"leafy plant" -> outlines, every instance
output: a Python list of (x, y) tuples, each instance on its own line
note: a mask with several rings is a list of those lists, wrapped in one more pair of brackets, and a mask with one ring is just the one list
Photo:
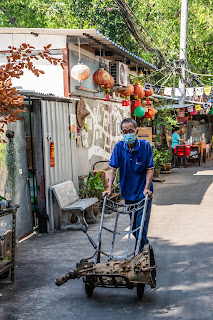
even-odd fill
[(154, 162), (155, 170), (160, 170), (164, 162), (164, 160), (162, 152), (160, 151), (156, 148), (155, 147), (153, 156)]
[(94, 176), (92, 172), (93, 171), (90, 171), (87, 178), (86, 182), (83, 181), (83, 179), (80, 183), (80, 188), (79, 190), (80, 198), (87, 198), (96, 197), (100, 200), (102, 196), (102, 192), (104, 191), (104, 184), (100, 177), (101, 172), (100, 171)]
[(161, 152), (164, 163), (170, 163), (172, 158), (172, 157), (168, 150), (163, 149), (162, 151), (161, 149)]

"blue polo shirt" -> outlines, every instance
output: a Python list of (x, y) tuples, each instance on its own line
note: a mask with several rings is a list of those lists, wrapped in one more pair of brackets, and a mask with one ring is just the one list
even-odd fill
[[(137, 201), (144, 197), (143, 193), (146, 183), (146, 177), (147, 169), (154, 168), (153, 154), (151, 144), (146, 140), (136, 139), (136, 143), (134, 148), (131, 152), (128, 147), (128, 144), (123, 141), (121, 141), (116, 144), (110, 159), (109, 166), (115, 169), (120, 168), (120, 185), (121, 197), (126, 200)], [(153, 184), (152, 182), (150, 189), (153, 192)]]

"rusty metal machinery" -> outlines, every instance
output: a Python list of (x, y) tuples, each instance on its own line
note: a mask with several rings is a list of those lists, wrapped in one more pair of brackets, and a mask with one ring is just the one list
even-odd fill
[[(88, 259), (83, 259), (78, 263), (76, 264), (76, 268), (57, 278), (55, 282), (57, 286), (60, 286), (71, 279), (82, 278), (85, 284), (86, 295), (91, 296), (95, 287), (108, 287), (113, 288), (124, 287), (130, 289), (137, 288), (137, 293), (139, 298), (142, 298), (144, 293), (144, 288), (146, 284), (154, 288), (156, 287), (156, 267), (152, 245), (148, 244), (144, 246), (142, 251), (139, 251), (139, 246), (142, 234), (146, 213), (148, 199), (147, 195), (146, 198), (136, 204), (130, 205), (124, 205), (118, 204), (109, 199), (104, 199), (103, 207), (99, 231), (97, 246), (84, 228), (84, 230), (95, 249), (94, 256)], [(128, 235), (128, 241), (124, 256), (116, 256), (113, 254), (114, 250), (115, 238), (117, 234)], [(102, 229), (114, 233), (109, 255), (101, 250), (101, 239)], [(111, 230), (103, 226), (104, 214), (105, 207), (109, 208), (117, 213), (116, 214), (114, 230)], [(118, 218), (121, 213), (131, 213), (131, 217), (130, 226), (128, 231), (118, 232), (117, 229)], [(139, 229), (139, 239), (134, 251), (129, 254), (130, 242), (130, 237), (132, 233), (137, 231)], [(141, 224), (138, 228), (133, 230), (134, 215), (143, 208), (143, 212)], [(104, 262), (100, 261), (102, 255), (108, 257), (108, 261)]]

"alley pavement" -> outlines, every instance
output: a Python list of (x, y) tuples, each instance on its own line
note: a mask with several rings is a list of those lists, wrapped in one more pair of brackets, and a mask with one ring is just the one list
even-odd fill
[[(146, 286), (143, 299), (139, 301), (137, 297), (136, 290), (95, 288), (93, 296), (87, 299), (82, 280), (71, 280), (59, 288), (55, 286), (54, 281), (56, 277), (75, 267), (76, 262), (83, 258), (88, 257), (94, 252), (85, 234), (80, 231), (62, 231), (41, 235), (36, 235), (20, 243), (15, 272), (15, 284), (0, 283), (0, 320), (48, 320), (52, 319), (79, 320), (108, 320), (139, 319), (152, 320), (156, 319), (195, 320), (213, 320), (213, 314), (213, 174), (213, 162), (209, 161), (201, 166), (190, 166), (186, 168), (173, 169), (171, 174), (165, 175), (166, 182), (153, 184), (155, 189), (149, 232), (149, 239), (154, 248), (157, 267), (157, 285), (156, 290)], [(96, 241), (99, 224), (89, 226), (89, 233)], [(115, 214), (107, 214), (105, 218), (106, 227), (113, 226)], [(128, 215), (122, 215), (119, 221), (121, 230), (128, 226)], [(108, 244), (108, 236), (104, 234), (104, 247)], [(120, 243), (120, 249), (125, 245), (125, 239), (121, 238)]]

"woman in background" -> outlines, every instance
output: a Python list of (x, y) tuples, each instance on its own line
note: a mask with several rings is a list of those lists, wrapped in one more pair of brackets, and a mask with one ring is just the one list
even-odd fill
[(184, 141), (186, 139), (181, 139), (179, 133), (180, 133), (180, 129), (177, 127), (175, 127), (172, 131), (172, 144), (173, 160), (173, 166), (176, 167), (176, 157), (174, 153), (175, 146), (180, 145), (180, 142)]

